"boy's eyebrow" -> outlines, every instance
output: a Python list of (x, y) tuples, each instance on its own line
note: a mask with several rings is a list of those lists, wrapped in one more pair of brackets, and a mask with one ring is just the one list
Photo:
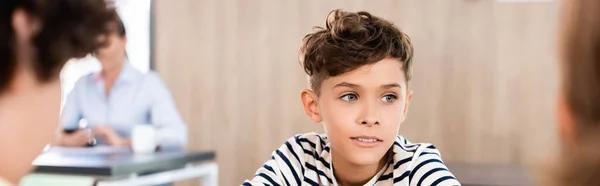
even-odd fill
[[(361, 87), (360, 85), (347, 82), (343, 82), (334, 86), (333, 88), (339, 87), (343, 87), (356, 88)], [(400, 84), (396, 83), (389, 83), (391, 84), (387, 84), (381, 85), (381, 88), (387, 89), (394, 88), (401, 88), (402, 86)]]
[(380, 86), (385, 89), (395, 88), (395, 87), (399, 88), (403, 87), (399, 84), (397, 83), (389, 83), (391, 84), (387, 84)]
[(341, 87), (345, 87), (356, 88), (361, 86), (356, 84), (346, 82), (342, 82), (342, 83), (337, 84), (332, 88)]

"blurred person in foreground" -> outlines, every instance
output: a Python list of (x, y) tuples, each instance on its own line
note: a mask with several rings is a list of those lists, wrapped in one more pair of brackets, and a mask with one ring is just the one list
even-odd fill
[(413, 46), (408, 36), (390, 22), (366, 12), (349, 12), (334, 10), (328, 16), (325, 27), (305, 36), (299, 57), (304, 69), (310, 78), (310, 89), (306, 89), (301, 92), (301, 100), (307, 116), (314, 122), (324, 126), (326, 134), (309, 133), (296, 135), (285, 142), (256, 173), (253, 179), (246, 181), (243, 185), (394, 185), (400, 186), (417, 185), (461, 185), (443, 163), (440, 153), (433, 145), (425, 143), (412, 143), (398, 134), (401, 124), (406, 118), (412, 93), (409, 88), (413, 54)]
[(562, 85), (557, 108), (558, 114), (559, 133), (561, 138), (561, 160), (546, 181), (551, 181), (542, 185), (571, 186), (591, 186), (600, 185), (600, 52), (600, 1), (594, 0), (570, 0), (561, 2), (562, 16), (560, 28), (560, 45)]
[(99, 48), (106, 41), (103, 36), (107, 33), (107, 26), (110, 12), (104, 0), (1, 0), (0, 5), (0, 176), (0, 185), (16, 185), (32, 168), (32, 162), (42, 151), (45, 145), (52, 141), (59, 123), (59, 117), (61, 93), (59, 74), (63, 66), (69, 59), (83, 57)]
[[(79, 79), (68, 96), (61, 115), (61, 121), (64, 131), (75, 131), (62, 133), (55, 144), (60, 146), (81, 147), (86, 146), (91, 140), (95, 139), (99, 145), (130, 147), (132, 130), (134, 126), (140, 124), (153, 125), (158, 131), (158, 147), (184, 148), (187, 143), (187, 127), (177, 110), (176, 105), (168, 89), (159, 76), (153, 72), (143, 73), (133, 67), (127, 59), (126, 50), (127, 39), (125, 26), (119, 15), (115, 13), (109, 25), (110, 33), (108, 37), (109, 44), (97, 50), (92, 54), (100, 61), (102, 68), (100, 72), (88, 74)], [(87, 128), (92, 130), (79, 130), (79, 123), (84, 118), (88, 124)]]

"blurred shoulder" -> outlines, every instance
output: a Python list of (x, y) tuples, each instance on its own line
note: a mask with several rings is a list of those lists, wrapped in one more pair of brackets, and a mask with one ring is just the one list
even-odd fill
[(162, 78), (159, 74), (154, 71), (149, 71), (145, 73), (144, 74), (145, 79), (151, 82), (158, 83), (164, 84), (162, 83), (164, 83)]
[(313, 132), (309, 133), (297, 134), (287, 140), (287, 142), (297, 145), (307, 150), (313, 151), (317, 150), (321, 150), (325, 148), (329, 142), (328, 137), (324, 134), (320, 134)]
[(143, 74), (144, 78), (143, 77), (145, 86), (149, 87), (153, 89), (162, 89), (164, 90), (168, 89), (162, 77), (157, 73), (153, 71), (149, 71)]
[(99, 72), (90, 72), (80, 77), (75, 81), (73, 89), (78, 89), (86, 87), (88, 85), (94, 84), (94, 83), (100, 79), (101, 79)]
[[(433, 144), (429, 143), (413, 143), (408, 140), (402, 136), (398, 135), (395, 141), (393, 146), (394, 152), (407, 155), (420, 157), (426, 155), (435, 155), (435, 157), (440, 158), (441, 156), (440, 152)], [(431, 156), (427, 156), (425, 157), (429, 157)]]

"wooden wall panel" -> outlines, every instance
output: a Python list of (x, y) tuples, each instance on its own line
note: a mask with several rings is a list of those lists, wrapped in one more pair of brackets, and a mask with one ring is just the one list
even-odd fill
[(510, 162), (518, 162), (525, 163), (542, 158), (548, 158), (548, 154), (555, 150), (556, 139), (554, 109), (554, 104), (557, 96), (558, 84), (556, 37), (558, 8), (554, 3), (501, 3), (495, 5), (495, 24), (498, 31), (497, 38), (496, 68), (500, 72), (497, 79), (494, 83), (500, 96), (496, 98), (495, 106), (498, 110), (495, 126), (507, 126), (505, 130), (509, 135), (504, 135), (512, 140), (509, 145), (513, 152)]
[(415, 93), (408, 118), (399, 132), (415, 142), (431, 142), (440, 148), (445, 161), (478, 163), (527, 164), (547, 156), (555, 144), (553, 109), (557, 77), (555, 66), (556, 58), (554, 44), (556, 8), (554, 3), (500, 3), (489, 0), (383, 0), (374, 1), (354, 0), (292, 0), (288, 1), (266, 0), (247, 1), (241, 0), (177, 0), (173, 1), (156, 1), (156, 68), (171, 90), (180, 110), (190, 129), (190, 149), (216, 150), (221, 173), (221, 185), (235, 185), (252, 176), (254, 172), (284, 140), (294, 134), (312, 131), (323, 132), (322, 127), (309, 121), (303, 113), (299, 98), (300, 90), (307, 86), (307, 79), (297, 60), (297, 53), (301, 39), (315, 25), (323, 25), (327, 12), (340, 7), (351, 11), (366, 10), (393, 21), (410, 35), (416, 47), (413, 81), (411, 87)]

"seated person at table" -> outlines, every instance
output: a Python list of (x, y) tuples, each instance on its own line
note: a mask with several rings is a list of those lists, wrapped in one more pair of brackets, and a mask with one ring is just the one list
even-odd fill
[(106, 40), (98, 40), (99, 37), (107, 33), (106, 25), (110, 13), (104, 0), (53, 0), (49, 1), (29, 0), (1, 0), (0, 5), (0, 175), (0, 186), (17, 185), (20, 179), (32, 169), (31, 163), (40, 154), (47, 143), (52, 140), (59, 123), (58, 119), (61, 95), (59, 74), (66, 61), (72, 58), (81, 58), (97, 49)]
[(412, 93), (408, 87), (411, 76), (411, 66), (413, 54), (413, 46), (408, 36), (390, 22), (365, 12), (347, 12), (336, 10), (329, 14), (325, 27), (305, 36), (299, 58), (310, 79), (310, 89), (306, 89), (301, 92), (301, 100), (306, 114), (312, 121), (323, 125), (326, 134), (309, 133), (296, 135), (285, 142), (256, 173), (254, 179), (245, 181), (244, 185), (410, 185), (460, 185), (441, 160), (439, 151), (431, 144), (410, 142), (398, 134), (401, 123), (405, 120)]
[(80, 130), (70, 133), (63, 133), (54, 145), (77, 147), (87, 145), (92, 138), (96, 139), (99, 145), (122, 146), (131, 146), (130, 138), (133, 127), (140, 124), (154, 125), (158, 131), (159, 140), (158, 144), (162, 147), (184, 147), (187, 143), (187, 127), (178, 113), (176, 106), (169, 91), (157, 74), (153, 72), (143, 73), (137, 70), (126, 61), (126, 31), (123, 23), (117, 14), (110, 25), (111, 33), (108, 37), (110, 44), (96, 51), (94, 55), (101, 62), (102, 70), (98, 73), (94, 73), (84, 76), (77, 81), (72, 91), (68, 96), (61, 115), (62, 128), (67, 129), (78, 129), (80, 120), (85, 119), (88, 124), (87, 128), (92, 130)]

